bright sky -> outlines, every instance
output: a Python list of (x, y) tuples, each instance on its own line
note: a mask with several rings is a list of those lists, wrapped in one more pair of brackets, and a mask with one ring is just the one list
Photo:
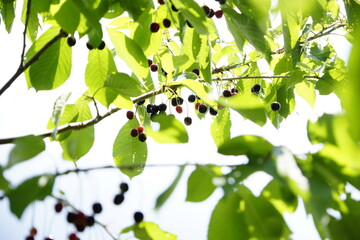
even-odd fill
[[(57, 188), (65, 191), (76, 206), (86, 206), (84, 210), (88, 212), (93, 201), (101, 201), (105, 206), (99, 220), (109, 225), (112, 231), (131, 225), (133, 212), (140, 210), (145, 213), (145, 220), (154, 221), (163, 229), (177, 234), (179, 240), (206, 239), (206, 232), (211, 213), (217, 201), (223, 195), (219, 189), (213, 196), (204, 202), (196, 204), (185, 202), (187, 177), (193, 168), (189, 167), (175, 192), (161, 210), (157, 213), (152, 210), (157, 196), (170, 184), (177, 172), (177, 168), (153, 167), (145, 169), (144, 173), (131, 181), (129, 195), (123, 206), (117, 207), (112, 206), (112, 198), (116, 193), (120, 182), (128, 179), (114, 170), (105, 170), (91, 173), (87, 176), (83, 174), (78, 177), (74, 174), (60, 179), (57, 183)], [(58, 96), (69, 91), (73, 92), (74, 100), (84, 92), (84, 74), (87, 56), (86, 39), (81, 39), (73, 49), (73, 66), (71, 78), (57, 90), (36, 93), (33, 89), (28, 90), (23, 75), (0, 97), (0, 138), (41, 132), (45, 130), (54, 102)], [(302, 154), (312, 148), (307, 140), (306, 131), (306, 123), (308, 119), (314, 119), (324, 112), (333, 113), (340, 111), (339, 101), (333, 96), (319, 97), (314, 111), (302, 99), (297, 98), (297, 106), (294, 112), (282, 125), (281, 129), (277, 130), (269, 125), (261, 128), (249, 121), (245, 121), (237, 114), (232, 114), (232, 137), (244, 134), (261, 135), (276, 145), (285, 145), (295, 153)], [(221, 164), (242, 161), (238, 158), (219, 155), (209, 132), (211, 120), (210, 115), (204, 120), (197, 120), (193, 114), (193, 124), (188, 129), (190, 139), (188, 144), (157, 144), (149, 138), (147, 142), (149, 151), (148, 164), (173, 163), (212, 163)], [(96, 166), (112, 164), (112, 145), (118, 131), (125, 122), (125, 111), (120, 111), (96, 126), (96, 140), (92, 151), (78, 162), (78, 167)], [(73, 165), (68, 162), (64, 163), (61, 157), (61, 150), (56, 143), (48, 143), (46, 151), (33, 160), (15, 167), (6, 176), (16, 184), (28, 177), (46, 171), (54, 171), (55, 167), (66, 169)], [(2, 24), (0, 34), (0, 87), (4, 84), (16, 70), (20, 59), (23, 26), (16, 21), (11, 35), (5, 34)], [(36, 204), (35, 222), (41, 234), (52, 233), (60, 239), (73, 229), (65, 223), (65, 213), (61, 216), (54, 216), (52, 209), (54, 202), (51, 198), (44, 204)], [(0, 236), (7, 236), (7, 239), (23, 239), (31, 227), (32, 209), (28, 208), (21, 223), (9, 213), (8, 200), (0, 201), (0, 213), (2, 224), (0, 224)], [(305, 215), (304, 210), (300, 207), (296, 214), (290, 215), (287, 218), (294, 233), (294, 239), (319, 239), (312, 225)], [(255, 193), (259, 193), (269, 177), (265, 174), (256, 174), (245, 182)], [(347, 61), (349, 45), (339, 37), (334, 43), (334, 47), (340, 50), (341, 58)], [(0, 164), (6, 163), (11, 145), (0, 145)], [(93, 230), (86, 232), (83, 239), (96, 239), (100, 236), (106, 236), (102, 230)]]

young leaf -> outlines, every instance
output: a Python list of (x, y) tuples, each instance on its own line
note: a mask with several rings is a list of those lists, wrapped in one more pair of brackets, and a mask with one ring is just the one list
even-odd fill
[(171, 195), (172, 193), (175, 189), (182, 176), (185, 169), (185, 165), (182, 165), (179, 169), (179, 171), (177, 175), (170, 186), (160, 195), (158, 197), (156, 201), (155, 208), (156, 209), (160, 209), (162, 205), (166, 202)]
[(176, 119), (174, 115), (167, 115), (163, 113), (159, 114), (155, 115), (157, 116), (152, 117), (152, 122), (160, 124), (159, 129), (160, 130), (155, 130), (156, 125), (155, 128), (151, 126), (147, 127), (147, 132), (149, 136), (150, 136), (156, 141), (160, 143), (184, 143), (188, 142), (188, 135), (186, 129), (182, 123), (178, 120)]
[(220, 240), (218, 239), (226, 240), (235, 240), (233, 239), (242, 240), (247, 240), (251, 238), (248, 231), (247, 225), (244, 218), (244, 213), (240, 211), (240, 204), (241, 198), (237, 192), (230, 192), (219, 200), (212, 213), (209, 225), (208, 232), (208, 240)]
[(34, 157), (40, 153), (45, 150), (45, 144), (42, 138), (43, 137), (32, 136), (34, 135), (30, 135), (28, 136), (16, 139), (14, 148), (12, 149), (10, 153), (8, 162), (6, 167), (9, 168), (13, 166), (18, 163), (25, 161)]
[(114, 142), (113, 147), (113, 156), (115, 164), (120, 170), (130, 178), (132, 178), (142, 173), (144, 169), (147, 157), (147, 147), (146, 142), (141, 142), (137, 137), (133, 137), (130, 135), (131, 129), (136, 128), (140, 125), (136, 118), (128, 121), (120, 130)]
[(193, 202), (200, 202), (206, 200), (215, 191), (216, 187), (213, 183), (213, 179), (216, 175), (213, 170), (211, 166), (198, 166), (191, 174), (188, 179), (187, 186), (187, 192), (186, 201)]
[(42, 176), (37, 176), (24, 181), (19, 185), (15, 188), (10, 190), (7, 195), (10, 202), (10, 209), (12, 213), (13, 213), (20, 219), (24, 211), (28, 205), (36, 200), (44, 200), (47, 196), (51, 195), (53, 186), (55, 181), (55, 176), (51, 175), (40, 175)]

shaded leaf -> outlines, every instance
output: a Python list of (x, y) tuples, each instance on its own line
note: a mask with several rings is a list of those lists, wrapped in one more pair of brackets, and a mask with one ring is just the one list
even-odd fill
[(213, 179), (216, 175), (213, 170), (214, 166), (198, 166), (191, 174), (188, 179), (187, 186), (187, 190), (186, 201), (193, 202), (200, 202), (206, 200), (215, 191), (216, 187), (213, 183)]

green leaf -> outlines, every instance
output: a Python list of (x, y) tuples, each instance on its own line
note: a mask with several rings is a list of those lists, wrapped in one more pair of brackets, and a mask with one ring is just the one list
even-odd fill
[[(70, 105), (65, 105), (65, 107), (61, 114), (60, 119), (58, 123), (58, 126), (61, 126), (69, 123), (74, 122), (77, 120), (79, 113), (79, 112), (76, 106), (72, 104)], [(60, 141), (63, 140), (71, 134), (71, 132), (65, 132), (58, 135), (57, 136), (56, 140)], [(50, 129), (55, 129), (55, 125), (53, 117), (49, 120), (47, 128)]]
[(314, 107), (314, 106), (316, 98), (315, 88), (314, 83), (313, 83), (309, 81), (303, 81), (299, 83), (297, 83), (295, 89), (296, 93), (300, 95), (313, 109)]
[(207, 35), (216, 32), (216, 29), (213, 22), (208, 18), (206, 17), (203, 9), (193, 0), (172, 0), (172, 2), (177, 9), (183, 14), (186, 20), (188, 20), (195, 29), (199, 34)]
[(187, 131), (183, 124), (175, 118), (173, 114), (167, 115), (164, 113), (155, 115), (152, 119), (153, 123), (149, 126), (147, 126), (147, 131), (148, 135), (152, 137), (156, 141), (160, 143), (184, 143), (188, 142), (188, 136)]
[(281, 105), (281, 107), (279, 111), (278, 112), (281, 116), (285, 118), (289, 115), (291, 114), (295, 107), (295, 101), (294, 88), (287, 88), (287, 86), (283, 85), (279, 87), (277, 91), (277, 100)]
[(187, 186), (187, 192), (186, 201), (193, 202), (200, 202), (206, 200), (215, 191), (216, 187), (213, 183), (213, 178), (217, 176), (214, 172), (214, 170), (217, 170), (219, 173), (219, 169), (212, 169), (215, 167), (211, 166), (198, 166), (191, 174), (188, 179)]
[(138, 121), (134, 118), (126, 123), (120, 130), (114, 142), (113, 147), (113, 156), (115, 164), (120, 170), (130, 178), (132, 178), (142, 173), (144, 169), (147, 157), (147, 147), (146, 142), (141, 142), (137, 137), (133, 137), (130, 135), (131, 129), (136, 128), (140, 125)]
[(10, 33), (12, 28), (13, 22), (15, 18), (15, 1), (2, 1), (1, 6), (2, 4), (0, 11), (1, 9), (1, 15), (3, 20), (5, 24), (6, 30), (9, 34)]
[(55, 181), (55, 176), (51, 175), (44, 175), (40, 176), (37, 176), (26, 180), (19, 185), (15, 188), (10, 190), (7, 195), (10, 202), (10, 209), (12, 213), (13, 213), (20, 219), (24, 211), (29, 204), (37, 200), (44, 200), (47, 196), (51, 195), (53, 186)]
[(66, 93), (57, 98), (57, 99), (54, 104), (53, 111), (51, 118), (53, 125), (52, 139), (56, 139), (57, 134), (57, 130), (60, 123), (61, 117), (62, 116), (66, 106), (66, 103), (71, 94), (72, 93)]
[(219, 99), (219, 103), (223, 106), (225, 106), (229, 107), (233, 109), (239, 113), (244, 117), (252, 121), (261, 126), (263, 126), (266, 122), (266, 116), (263, 103), (257, 96), (253, 95), (250, 95), (239, 94), (232, 96), (228, 99), (222, 98)]
[[(72, 58), (71, 48), (69, 47), (65, 38), (62, 38), (56, 42), (43, 53), (36, 62), (35, 62), (25, 71), (25, 75), (28, 83), (29, 88), (33, 87), (36, 90), (51, 90), (56, 88), (60, 86), (67, 80), (70, 75), (71, 69), (71, 56)], [(29, 53), (34, 51), (34, 49), (30, 49)], [(37, 46), (35, 42), (35, 49), (37, 49)]]
[(250, 239), (250, 237), (244, 217), (244, 213), (240, 209), (240, 204), (241, 198), (237, 192), (230, 192), (220, 199), (212, 213), (209, 225), (208, 232), (208, 240), (220, 240), (218, 239), (226, 240), (235, 240), (233, 239), (242, 240), (246, 240)]
[(3, 175), (4, 168), (1, 165), (0, 167), (0, 190), (2, 190), (6, 192), (7, 191), (10, 189), (10, 183)]
[(107, 80), (104, 84), (104, 86), (111, 89), (115, 91), (122, 96), (127, 98), (131, 97), (135, 97), (141, 95), (144, 91), (142, 90), (140, 82), (136, 79), (135, 79), (124, 73), (114, 73), (109, 75)]
[(156, 201), (155, 208), (156, 209), (160, 209), (165, 202), (166, 202), (173, 192), (178, 184), (182, 176), (185, 169), (185, 165), (182, 165), (179, 169), (179, 171), (177, 175), (171, 184), (163, 193), (159, 195)]
[(230, 112), (228, 108), (224, 108), (224, 109), (218, 111), (218, 112), (217, 116), (213, 118), (213, 121), (211, 125), (211, 134), (215, 143), (218, 147), (226, 141), (230, 139), (231, 134), (230, 133), (231, 123), (230, 116)]
[(13, 149), (12, 149), (10, 153), (9, 158), (7, 165), (7, 169), (13, 166), (18, 163), (25, 161), (34, 157), (40, 153), (45, 150), (45, 144), (42, 137), (35, 136), (31, 135), (23, 137), (19, 138), (18, 138), (14, 141), (15, 145)]
[(244, 136), (239, 136), (226, 141), (218, 147), (218, 151), (220, 154), (229, 155), (241, 155), (260, 156), (264, 156), (264, 157), (270, 153), (273, 148), (273, 145), (268, 142), (268, 141), (261, 137), (250, 135), (242, 135)]
[[(95, 136), (94, 130), (94, 126), (90, 126), (83, 129), (71, 131), (70, 135), (66, 138), (59, 142), (63, 150), (63, 158), (68, 160), (75, 161), (79, 160), (82, 157), (90, 150), (93, 145)], [(78, 113), (76, 121), (81, 122), (88, 120), (92, 118), (90, 109), (86, 101), (80, 98), (76, 105), (77, 110), (78, 108)]]
[(202, 75), (204, 79), (207, 83), (211, 84), (212, 80), (212, 71), (211, 67), (212, 59), (210, 43), (209, 38), (205, 36), (201, 35), (200, 37), (201, 41), (201, 46), (199, 52), (198, 61), (199, 59), (200, 70)]
[[(29, 18), (28, 22), (27, 31), (27, 36), (31, 42), (34, 42), (35, 41), (37, 37), (38, 29), (40, 26), (38, 17), (38, 13), (34, 11), (30, 11), (30, 14), (27, 16), (27, 10), (28, 0), (24, 0), (23, 3), (23, 5), (21, 17), (21, 21), (24, 23), (26, 22), (26, 18), (28, 17)], [(33, 2), (32, 1), (31, 6), (33, 6)]]
[(359, 18), (360, 14), (360, 7), (359, 3), (355, 0), (344, 0), (345, 7), (348, 21), (349, 26), (356, 31), (359, 32), (360, 28), (360, 22)]
[(80, 12), (77, 7), (73, 2), (74, 1), (60, 1), (63, 2), (56, 5), (52, 5), (50, 9), (50, 13), (54, 16), (54, 18), (60, 27), (66, 32), (72, 35), (73, 35), (79, 24), (80, 20)]
[(135, 0), (133, 1), (120, 1), (119, 3), (121, 8), (122, 8), (129, 13), (130, 17), (137, 21), (138, 19), (144, 11), (144, 9), (153, 8), (154, 6), (153, 1), (143, 0)]
[(85, 81), (90, 90), (90, 94), (91, 94), (100, 88), (103, 87), (109, 76), (111, 74), (117, 71), (114, 59), (109, 49), (106, 47), (102, 50), (94, 49), (89, 51), (88, 58), (88, 62), (86, 67), (85, 76)]
[(176, 240), (177, 236), (171, 233), (161, 230), (159, 226), (156, 224), (152, 222), (147, 222), (143, 221), (138, 224), (135, 224), (122, 230), (121, 234), (122, 233), (126, 233), (132, 231), (137, 239), (144, 240)]
[(111, 28), (108, 28), (108, 32), (111, 40), (115, 46), (116, 52), (119, 57), (123, 59), (126, 63), (134, 72), (138, 78), (145, 78), (149, 75), (149, 71), (148, 62), (142, 50), (135, 41), (128, 37), (124, 34)]
[(229, 18), (228, 22), (232, 22), (236, 28), (240, 31), (242, 36), (244, 36), (249, 43), (255, 47), (255, 49), (262, 53), (267, 61), (270, 62), (271, 60), (271, 50), (267, 41), (265, 38), (265, 33), (259, 28), (254, 20), (246, 16), (247, 15), (237, 13), (234, 9), (227, 7), (229, 6), (224, 6), (222, 9), (224, 12), (226, 18)]

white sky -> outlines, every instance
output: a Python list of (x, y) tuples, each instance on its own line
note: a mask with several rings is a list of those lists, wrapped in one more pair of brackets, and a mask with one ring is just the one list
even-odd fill
[[(145, 220), (154, 221), (163, 229), (177, 234), (179, 240), (206, 239), (206, 232), (211, 213), (217, 201), (223, 195), (218, 189), (209, 200), (198, 204), (185, 202), (187, 177), (191, 172), (192, 167), (188, 168), (180, 184), (166, 205), (157, 213), (152, 211), (156, 198), (171, 182), (177, 172), (176, 168), (155, 167), (157, 168), (146, 168), (143, 174), (133, 179), (130, 184), (130, 191), (124, 205), (114, 208), (111, 203), (120, 181), (128, 179), (114, 170), (107, 170), (90, 173), (91, 177), (70, 175), (62, 178), (57, 182), (57, 187), (66, 191), (76, 206), (86, 206), (84, 210), (89, 213), (93, 201), (101, 201), (105, 206), (99, 220), (110, 224), (110, 230), (115, 231), (132, 224), (132, 213), (138, 210), (145, 211)], [(36, 93), (33, 89), (27, 90), (24, 76), (19, 77), (11, 87), (0, 98), (0, 138), (42, 132), (46, 127), (54, 102), (59, 95), (69, 91), (74, 92), (73, 96), (78, 97), (84, 92), (84, 74), (87, 58), (86, 39), (81, 39), (73, 49), (73, 67), (70, 79), (61, 87), (55, 90)], [(333, 96), (319, 97), (314, 111), (301, 99), (297, 99), (297, 106), (294, 112), (282, 125), (281, 129), (277, 130), (269, 125), (261, 128), (249, 121), (243, 121), (238, 114), (232, 114), (232, 135), (237, 136), (241, 134), (256, 134), (264, 137), (276, 145), (285, 145), (295, 153), (305, 153), (311, 148), (306, 135), (306, 123), (308, 119), (314, 119), (324, 112), (333, 113), (340, 111), (339, 101)], [(148, 163), (182, 163), (186, 162), (207, 163), (231, 163), (239, 160), (239, 158), (219, 155), (210, 134), (210, 115), (204, 120), (197, 120), (193, 114), (193, 125), (188, 127), (190, 139), (188, 144), (157, 144), (149, 138), (147, 142), (149, 151)], [(120, 111), (96, 126), (96, 140), (92, 151), (77, 163), (81, 167), (112, 164), (112, 145), (118, 131), (125, 122), (125, 111)], [(53, 171), (55, 166), (62, 170), (71, 167), (71, 163), (61, 161), (61, 150), (56, 143), (49, 143), (46, 151), (33, 160), (15, 167), (6, 176), (16, 183), (30, 176), (47, 171)], [(0, 34), (0, 87), (4, 84), (16, 70), (19, 63), (23, 28), (19, 22), (15, 22), (12, 35), (5, 34), (2, 24)], [(35, 222), (40, 235), (51, 232), (58, 239), (63, 239), (65, 235), (73, 230), (69, 225), (65, 224), (65, 215), (53, 216), (52, 208), (54, 201), (50, 199), (44, 204), (36, 204)], [(7, 239), (24, 239), (31, 225), (32, 210), (28, 208), (22, 222), (18, 222), (9, 212), (8, 201), (4, 200), (0, 202), (0, 236), (7, 236)], [(301, 208), (298, 213), (287, 217), (294, 234), (294, 239), (319, 239), (312, 225)], [(267, 179), (266, 174), (258, 174), (245, 181), (255, 193), (260, 191)], [(333, 44), (345, 61), (348, 57), (349, 45), (340, 39)], [(100, 236), (107, 236), (100, 230), (85, 231), (82, 239), (96, 239)], [(11, 145), (0, 145), (0, 165), (6, 162)]]

